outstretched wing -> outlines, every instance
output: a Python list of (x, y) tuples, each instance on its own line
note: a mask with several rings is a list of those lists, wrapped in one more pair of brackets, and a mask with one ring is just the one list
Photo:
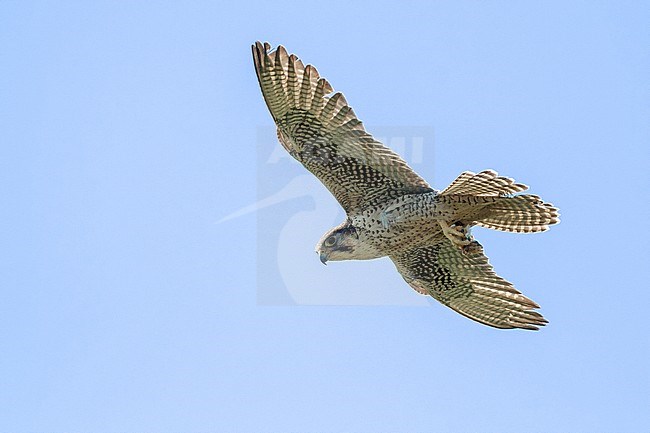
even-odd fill
[(278, 138), (288, 152), (321, 180), (348, 213), (401, 195), (432, 191), (429, 185), (420, 177), (395, 153), (367, 133), (341, 93), (334, 93), (330, 84), (310, 65), (305, 66), (295, 55), (288, 55), (284, 47), (279, 46), (273, 51), (268, 43), (257, 42), (252, 47), (254, 64), (264, 98), (278, 129)]
[(469, 318), (492, 327), (507, 329), (516, 328), (535, 330), (548, 323), (536, 310), (539, 306), (515, 289), (511, 283), (498, 276), (493, 269), (479, 244), (469, 254), (464, 254), (445, 237), (437, 244), (413, 249), (403, 254), (391, 257), (401, 275), (417, 292), (430, 295), (442, 303)]

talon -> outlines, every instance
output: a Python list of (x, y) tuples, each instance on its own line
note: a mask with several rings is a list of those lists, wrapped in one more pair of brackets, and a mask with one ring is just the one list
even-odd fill
[(388, 220), (388, 217), (385, 211), (384, 211), (380, 214), (379, 218), (383, 228), (386, 230), (388, 229), (390, 224)]
[(382, 226), (385, 230), (389, 229), (389, 227), (397, 221), (397, 217), (393, 216), (394, 211), (393, 209), (389, 209), (381, 212), (380, 216), (379, 214), (379, 219), (382, 225)]
[(474, 241), (470, 240), (465, 232), (465, 227), (461, 226), (451, 226), (444, 221), (438, 221), (442, 229), (443, 233), (451, 242), (460, 247), (465, 247), (470, 245)]
[(471, 255), (476, 253), (480, 253), (482, 250), (482, 246), (478, 241), (472, 240), (469, 244), (464, 246), (461, 248), (461, 252), (466, 255)]

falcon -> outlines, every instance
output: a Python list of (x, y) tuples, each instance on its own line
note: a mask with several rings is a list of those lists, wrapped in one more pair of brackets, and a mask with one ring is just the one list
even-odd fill
[(444, 190), (437, 191), (411, 169), (403, 159), (368, 133), (342, 94), (334, 91), (329, 82), (311, 65), (306, 65), (294, 54), (289, 55), (282, 45), (273, 50), (268, 43), (256, 42), (252, 47), (254, 66), (264, 99), (276, 125), (278, 140), (288, 153), (318, 178), (333, 195), (347, 213), (345, 221), (323, 235), (315, 248), (321, 261), (366, 260), (389, 256), (406, 282), (420, 294), (428, 295), (466, 317), (495, 328), (536, 330), (548, 322), (536, 310), (539, 305), (522, 294), (510, 283), (495, 273), (479, 242), (472, 236), (471, 229), (474, 225), (497, 230), (518, 233), (542, 232), (559, 222), (558, 209), (534, 195), (522, 194), (528, 187), (494, 171), (464, 172)]

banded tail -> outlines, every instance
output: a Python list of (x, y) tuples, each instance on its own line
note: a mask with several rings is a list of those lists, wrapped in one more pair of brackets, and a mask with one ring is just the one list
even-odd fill
[(527, 194), (512, 195), (529, 189), (526, 185), (514, 182), (512, 178), (500, 176), (493, 170), (486, 170), (476, 174), (472, 172), (464, 172), (444, 190), (439, 195), (444, 196), (464, 196), (485, 197), (485, 207), (479, 211), (479, 215), (473, 223), (483, 227), (503, 231), (521, 233), (534, 233), (548, 230), (550, 225), (559, 223), (559, 210), (549, 203), (545, 203), (539, 196)]

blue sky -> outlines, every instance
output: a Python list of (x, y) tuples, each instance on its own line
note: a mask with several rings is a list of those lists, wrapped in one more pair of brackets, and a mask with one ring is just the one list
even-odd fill
[[(638, 432), (650, 426), (649, 270), (647, 255), (650, 120), (650, 8), (643, 2), (335, 2), (293, 5), (285, 2), (15, 2), (0, 4), (0, 186), (3, 202), (0, 211), (0, 432), (211, 432), (383, 432)], [(249, 45), (257, 39), (283, 45), (317, 68), (344, 95), (373, 134), (405, 140), (407, 154), (415, 136), (424, 140), (421, 158), (412, 161), (420, 174), (441, 189), (463, 171), (490, 168), (512, 177), (560, 208), (563, 222), (545, 234), (527, 236), (475, 230), (497, 271), (540, 304), (550, 324), (539, 332), (499, 331), (476, 324), (437, 304), (426, 302), (404, 283), (388, 260), (321, 265), (312, 250), (322, 233), (343, 218), (333, 199), (288, 159), (268, 163), (273, 151), (272, 124), (254, 76)], [(222, 219), (283, 191), (283, 200), (227, 220)]]

